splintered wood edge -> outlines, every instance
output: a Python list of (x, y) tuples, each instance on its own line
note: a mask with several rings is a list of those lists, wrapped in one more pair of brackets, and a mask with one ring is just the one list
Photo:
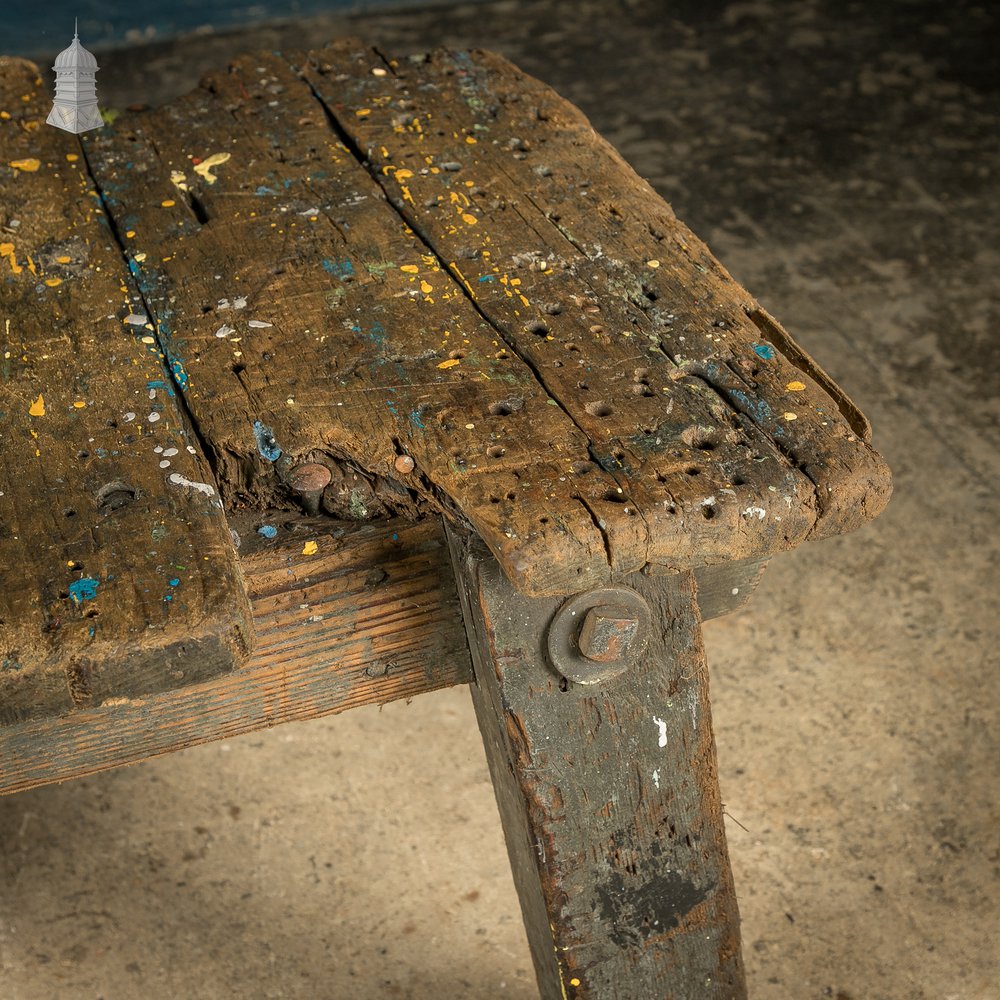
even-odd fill
[(246, 665), (230, 674), (177, 690), (141, 697), (110, 697), (97, 706), (52, 719), (28, 721), (0, 728), (0, 795), (88, 774), (190, 747), (271, 727), (281, 723), (311, 719), (370, 704), (381, 704), (471, 680), (467, 643), (441, 523), (437, 519), (337, 527), (324, 520), (288, 521), (287, 511), (272, 518), (280, 538), (266, 543), (255, 531), (268, 517), (234, 520), (248, 553), (241, 559), (255, 619), (256, 651)]

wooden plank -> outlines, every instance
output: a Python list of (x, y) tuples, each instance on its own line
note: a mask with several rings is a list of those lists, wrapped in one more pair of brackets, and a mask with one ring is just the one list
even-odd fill
[[(57, 719), (23, 722), (0, 730), (0, 793), (8, 793), (87, 774), (218, 739), (229, 738), (286, 722), (315, 718), (362, 705), (386, 702), (469, 681), (471, 674), (467, 647), (441, 524), (434, 518), (415, 524), (398, 521), (356, 526), (335, 526), (327, 519), (290, 519), (286, 513), (273, 517), (257, 514), (236, 521), (248, 590), (253, 602), (257, 649), (247, 666), (224, 677), (147, 697), (115, 698)], [(279, 536), (267, 542), (256, 533), (262, 523), (272, 524)], [(315, 554), (302, 554), (312, 541), (317, 545)]]
[(372, 58), (351, 41), (337, 41), (313, 56), (309, 78), (407, 222), (459, 273), (482, 311), (589, 436), (597, 463), (615, 474), (646, 525), (615, 518), (599, 492), (582, 491), (603, 519), (620, 571), (663, 561), (675, 568), (732, 558), (759, 558), (810, 537), (849, 530), (879, 513), (890, 495), (888, 470), (866, 441), (867, 425), (827, 376), (772, 322), (703, 245), (569, 103), (495, 54), (439, 52), (388, 63), (383, 77), (367, 70)]
[[(85, 138), (85, 148), (117, 226), (127, 234), (126, 249), (159, 322), (172, 330), (168, 344), (189, 375), (188, 404), (210, 450), (226, 503), (287, 504), (287, 471), (297, 461), (333, 463), (356, 470), (376, 487), (379, 508), (442, 511), (469, 518), (527, 589), (571, 590), (607, 575), (604, 540), (589, 511), (571, 499), (568, 469), (589, 459), (586, 437), (549, 398), (528, 367), (502, 350), (493, 331), (385, 201), (382, 192), (330, 129), (321, 106), (284, 60), (269, 53), (238, 59), (227, 73), (210, 75), (193, 94), (155, 113), (119, 117), (114, 128)], [(494, 467), (478, 446), (493, 439), (491, 428), (514, 428), (521, 441), (516, 469)], [(552, 497), (563, 497), (566, 517), (539, 524)], [(413, 462), (410, 472), (401, 474), (395, 460), (405, 456)], [(515, 517), (507, 516), (508, 497), (517, 497)]]
[(692, 1000), (737, 1000), (746, 996), (739, 940), (738, 915), (725, 842), (707, 690), (707, 672), (691, 573), (655, 580), (640, 574), (627, 581), (651, 606), (653, 627), (648, 649), (640, 662), (610, 681), (595, 685), (565, 682), (545, 660), (546, 631), (561, 601), (525, 598), (509, 585), (495, 561), (474, 541), (454, 535), (452, 548), (474, 664), (473, 694), (543, 1000), (680, 997)]
[(34, 65), (23, 60), (0, 58), (0, 398), (0, 725), (90, 707), (108, 697), (144, 695), (226, 673), (247, 656), (250, 641), (249, 610), (221, 505), (176, 388), (180, 375), (172, 379), (103, 213), (76, 136), (43, 124), (51, 102)]

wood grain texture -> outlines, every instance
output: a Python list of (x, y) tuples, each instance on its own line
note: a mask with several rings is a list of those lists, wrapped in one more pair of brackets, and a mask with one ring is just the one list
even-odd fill
[[(243, 565), (255, 621), (256, 651), (245, 667), (221, 677), (173, 691), (135, 698), (118, 697), (56, 719), (24, 722), (0, 729), (0, 794), (87, 774), (210, 741), (339, 712), (362, 705), (381, 703), (468, 681), (471, 675), (467, 645), (440, 521), (430, 519), (417, 525), (396, 521), (375, 525), (333, 527), (328, 520), (256, 517), (237, 519)], [(271, 523), (279, 532), (275, 541), (264, 541), (255, 531), (263, 523)], [(302, 552), (316, 543), (314, 555)]]
[(477, 541), (455, 534), (452, 548), (474, 664), (473, 695), (543, 1000), (633, 1000), (680, 996), (693, 1000), (737, 1000), (746, 996), (740, 948), (738, 913), (725, 841), (707, 689), (708, 681), (692, 574), (655, 580), (641, 574), (627, 581), (651, 604), (654, 625), (650, 645), (642, 662), (609, 682), (593, 686), (562, 682), (544, 655), (546, 628), (561, 601), (527, 599), (512, 588), (493, 559)]
[(178, 372), (170, 373), (101, 208), (76, 136), (43, 124), (51, 104), (33, 63), (0, 58), (0, 334), (0, 725), (85, 708), (109, 697), (143, 695), (225, 673), (246, 657), (250, 642), (249, 608), (219, 499), (176, 390)]
[[(152, 309), (170, 326), (170, 350), (189, 374), (188, 404), (206, 440), (226, 502), (287, 500), (286, 470), (302, 459), (349, 467), (371, 485), (375, 510), (433, 509), (476, 527), (515, 584), (529, 594), (567, 593), (648, 567), (663, 571), (769, 556), (809, 537), (848, 529), (877, 514), (889, 496), (888, 472), (864, 439), (868, 428), (851, 405), (573, 108), (548, 89), (490, 53), (447, 53), (386, 62), (376, 51), (350, 39), (313, 53), (242, 56), (186, 97), (156, 112), (126, 116), (84, 142), (96, 177)], [(415, 463), (407, 475), (395, 467), (400, 455)]]

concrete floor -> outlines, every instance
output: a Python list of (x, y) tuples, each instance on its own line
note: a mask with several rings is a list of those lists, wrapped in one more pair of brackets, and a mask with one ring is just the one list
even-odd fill
[[(775, 561), (748, 610), (706, 626), (722, 781), (752, 995), (756, 1000), (997, 1000), (1000, 996), (1000, 872), (997, 521), (1000, 324), (1000, 79), (997, 12), (965, 3), (824, 4), (761, 0), (723, 5), (645, 0), (504, 0), (467, 7), (350, 18), (154, 48), (101, 64), (106, 102), (168, 98), (232, 52), (355, 32), (398, 54), (439, 44), (495, 47), (573, 100), (864, 408), (895, 474), (896, 496), (883, 518), (852, 536), (813, 544)], [(469, 694), (454, 690), (197, 749), (132, 768), (0, 800), (0, 998), (7, 1000), (434, 998), (529, 998), (537, 995)]]

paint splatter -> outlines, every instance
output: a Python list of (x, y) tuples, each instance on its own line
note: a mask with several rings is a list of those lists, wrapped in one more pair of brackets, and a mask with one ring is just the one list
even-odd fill
[(8, 259), (11, 269), (14, 274), (18, 274), (22, 272), (23, 268), (16, 262), (15, 249), (14, 244), (9, 242), (0, 243), (0, 256)]
[(653, 720), (659, 730), (658, 739), (658, 746), (662, 748), (667, 746), (667, 725), (666, 721), (654, 715)]
[(754, 352), (761, 358), (765, 360), (772, 360), (775, 356), (775, 352), (773, 348), (770, 344), (754, 344), (753, 347)]
[(742, 511), (742, 515), (749, 518), (756, 517), (762, 521), (766, 518), (766, 510), (760, 507), (751, 506)]
[(322, 266), (328, 273), (342, 280), (353, 277), (354, 273), (353, 263), (347, 258), (341, 260), (323, 259)]
[(304, 545), (302, 552), (303, 555), (314, 555), (318, 550), (318, 544), (314, 541), (307, 541)]
[(268, 460), (273, 462), (282, 456), (282, 450), (278, 445), (273, 433), (272, 429), (263, 424), (259, 419), (253, 424), (253, 432), (256, 440), (259, 453)]
[(194, 166), (195, 172), (205, 179), (206, 183), (213, 184), (217, 181), (217, 176), (212, 172), (212, 168), (216, 167), (228, 161), (232, 157), (229, 152), (214, 153), (202, 160)]
[(9, 165), (13, 168), (25, 172), (34, 172), (38, 171), (41, 165), (40, 161), (36, 158), (26, 158), (17, 160), (10, 161)]
[(235, 328), (227, 324), (224, 324), (215, 331), (215, 337), (220, 339), (228, 336), (236, 332)]
[(460, 364), (459, 359), (449, 359), (444, 361), (436, 366), (440, 369), (448, 369)]
[(271, 323), (254, 319), (248, 321), (248, 326), (252, 328), (269, 328), (273, 326)]
[(797, 419), (797, 414), (793, 412), (783, 412), (783, 418), (787, 421), (791, 422)]
[(170, 180), (178, 190), (185, 192), (189, 190), (186, 180), (186, 175), (182, 172), (176, 170), (172, 170), (170, 176)]
[(43, 395), (39, 394), (38, 398), (30, 405), (28, 413), (32, 416), (45, 416), (45, 407)]
[(68, 589), (70, 598), (76, 605), (85, 600), (92, 600), (96, 598), (97, 590), (100, 581), (92, 577), (84, 577), (71, 583)]
[(190, 480), (178, 473), (172, 473), (168, 478), (168, 482), (174, 485), (190, 488), (202, 493), (210, 497), (214, 497), (216, 492), (213, 486), (209, 484)]
[(257, 530), (258, 534), (268, 539), (272, 539), (276, 537), (277, 533), (277, 529), (275, 526), (266, 524), (261, 526)]
[(786, 386), (786, 390), (793, 392), (800, 392), (806, 390), (806, 385), (800, 381), (791, 381)]

